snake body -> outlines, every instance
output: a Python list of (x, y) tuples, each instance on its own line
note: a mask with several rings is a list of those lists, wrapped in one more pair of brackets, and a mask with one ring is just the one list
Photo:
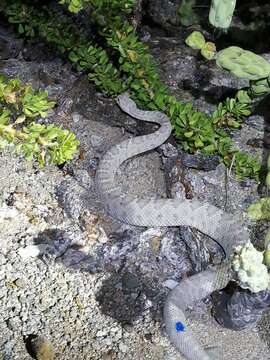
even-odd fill
[[(133, 225), (149, 227), (177, 226), (184, 225), (193, 227), (212, 238), (223, 248), (227, 260), (233, 252), (235, 246), (245, 244), (249, 239), (248, 231), (235, 221), (233, 216), (208, 203), (195, 200), (165, 199), (147, 199), (136, 197), (123, 193), (115, 178), (120, 165), (126, 160), (134, 156), (156, 148), (167, 140), (172, 130), (169, 118), (164, 113), (157, 111), (146, 111), (138, 109), (134, 101), (126, 93), (117, 97), (117, 103), (124, 112), (136, 119), (156, 123), (160, 125), (159, 129), (153, 133), (126, 140), (112, 147), (104, 156), (100, 162), (96, 175), (96, 183), (101, 201), (106, 211), (113, 217), (122, 222)], [(185, 312), (186, 308), (209, 295), (214, 291), (225, 287), (230, 279), (228, 265), (224, 264), (210, 270), (204, 271), (180, 282), (169, 294), (164, 307), (164, 318), (167, 332), (170, 340), (181, 353), (189, 360), (207, 360), (213, 358), (199, 343), (186, 325)]]

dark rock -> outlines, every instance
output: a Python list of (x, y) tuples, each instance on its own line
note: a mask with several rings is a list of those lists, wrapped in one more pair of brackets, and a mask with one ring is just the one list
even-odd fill
[(207, 171), (215, 170), (218, 165), (219, 165), (220, 161), (218, 156), (214, 155), (195, 154), (195, 155), (182, 152), (180, 154), (180, 158), (184, 166), (190, 168)]
[(253, 139), (249, 139), (247, 142), (247, 145), (257, 148), (263, 148), (264, 146), (264, 140), (259, 138), (251, 138)]
[(85, 192), (83, 188), (81, 187), (76, 187), (77, 183), (76, 181), (64, 181), (58, 186), (57, 191), (57, 196), (59, 204), (64, 210), (67, 215), (68, 216), (72, 218), (77, 219), (79, 218), (82, 210), (82, 201), (81, 199)]
[(231, 295), (223, 291), (215, 304), (214, 310), (214, 314), (216, 319), (222, 326), (235, 330), (242, 330), (253, 327), (261, 318), (265, 309), (269, 306), (270, 302), (270, 291), (261, 291), (257, 293), (253, 293), (248, 290), (237, 288)]
[(216, 66), (215, 62), (208, 61), (202, 58), (198, 51), (191, 49), (185, 45), (184, 38), (179, 35), (179, 37), (154, 37), (148, 41), (152, 55), (156, 59), (159, 64), (159, 68), (162, 81), (169, 87), (171, 93), (176, 96), (179, 101), (184, 102), (190, 101), (202, 111), (209, 113), (213, 111), (217, 103), (224, 100), (225, 98), (234, 96), (238, 89), (248, 86), (248, 80), (238, 78), (228, 72), (224, 71)]
[(0, 28), (0, 60), (6, 60), (12, 58), (16, 58), (19, 54), (23, 47), (23, 40), (16, 38), (12, 33), (5, 29), (1, 27)]
[(172, 30), (172, 28), (180, 25), (180, 18), (178, 12), (179, 7), (181, 3), (181, 0), (149, 0), (148, 3), (148, 9), (147, 13), (151, 20), (156, 24), (167, 30)]
[(257, 115), (252, 115), (248, 118), (247, 125), (248, 125), (260, 131), (264, 131), (265, 124), (265, 120), (264, 120), (263, 116)]
[(122, 280), (123, 288), (132, 289), (138, 288), (140, 285), (138, 278), (131, 273), (125, 273), (122, 278)]

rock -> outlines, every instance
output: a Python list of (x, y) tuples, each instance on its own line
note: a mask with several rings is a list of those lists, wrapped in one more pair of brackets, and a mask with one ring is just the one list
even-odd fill
[(108, 241), (108, 237), (105, 231), (102, 227), (99, 227), (98, 230), (99, 232), (98, 241), (103, 244), (107, 242)]
[(218, 323), (227, 328), (237, 331), (253, 328), (261, 318), (264, 311), (266, 310), (270, 303), (270, 291), (268, 290), (261, 291), (254, 293), (248, 290), (238, 287), (232, 290), (231, 294), (224, 291), (217, 292), (214, 304), (214, 311), (213, 313)]
[(12, 341), (6, 341), (0, 349), (0, 359), (2, 360), (11, 359), (13, 356), (13, 346)]
[(220, 161), (218, 156), (214, 155), (195, 154), (195, 155), (182, 152), (181, 151), (180, 158), (184, 166), (190, 168), (207, 171), (215, 170), (218, 165), (219, 165)]
[(21, 288), (25, 288), (26, 284), (25, 280), (21, 279), (23, 278), (17, 278), (19, 279), (15, 280), (15, 282), (14, 282), (17, 287)]
[(176, 27), (180, 25), (180, 18), (178, 12), (179, 7), (181, 3), (181, 0), (148, 0), (148, 6), (147, 13), (148, 15), (154, 23), (159, 25), (166, 30), (172, 31)]
[(138, 279), (134, 275), (130, 273), (126, 273), (122, 278), (123, 287), (129, 289), (135, 289), (139, 287), (140, 285)]
[(250, 139), (247, 141), (247, 145), (257, 148), (263, 148), (264, 146), (264, 140), (260, 138), (252, 138), (254, 139)]
[(108, 331), (106, 330), (99, 330), (96, 334), (97, 337), (105, 337), (108, 333)]
[[(181, 38), (160, 37), (156, 37), (149, 41), (150, 45), (150, 51), (154, 57), (160, 64), (159, 68), (161, 79), (170, 88), (170, 92), (178, 98), (180, 102), (192, 102), (195, 107), (202, 111), (209, 113), (215, 109), (215, 104), (227, 97), (232, 97), (232, 89), (236, 90), (248, 86), (248, 80), (237, 78), (231, 74), (220, 69), (214, 63), (208, 62), (195, 56), (194, 50), (187, 47)], [(164, 42), (168, 45), (163, 46)]]
[(42, 336), (38, 336), (30, 340), (30, 345), (31, 349), (37, 360), (53, 360), (55, 355), (54, 353), (54, 349), (52, 344), (46, 337)]
[(265, 126), (265, 122), (263, 116), (262, 116), (255, 114), (256, 115), (252, 115), (248, 118), (247, 125), (256, 129), (260, 131), (264, 131)]
[(24, 261), (31, 257), (36, 257), (45, 253), (49, 250), (50, 246), (47, 244), (40, 244), (38, 245), (31, 245), (27, 246), (24, 248), (19, 248), (18, 253)]
[(82, 211), (82, 201), (81, 199), (84, 193), (84, 189), (82, 187), (78, 187), (76, 181), (72, 179), (68, 181), (67, 180), (63, 181), (57, 189), (57, 196), (59, 204), (60, 204), (70, 218), (73, 218), (78, 219)]
[(129, 347), (123, 343), (121, 341), (119, 344), (119, 348), (120, 352), (127, 353), (129, 349)]
[(9, 32), (5, 29), (1, 27), (0, 28), (0, 60), (5, 60), (11, 58), (16, 58), (23, 47), (23, 40), (21, 39), (16, 38), (13, 34)]
[(154, 236), (151, 241), (151, 245), (153, 252), (158, 252), (160, 250), (161, 242), (161, 237), (157, 236)]
[(99, 148), (104, 144), (104, 139), (100, 136), (96, 135), (92, 135), (90, 140), (93, 147), (98, 149)]
[(169, 279), (163, 282), (163, 284), (164, 286), (171, 290), (175, 288), (178, 284), (178, 282), (172, 279)]

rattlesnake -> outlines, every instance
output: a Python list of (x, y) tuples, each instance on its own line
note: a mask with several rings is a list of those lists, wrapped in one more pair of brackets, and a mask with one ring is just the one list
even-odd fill
[[(136, 119), (156, 123), (160, 125), (159, 129), (153, 133), (126, 140), (112, 147), (104, 156), (100, 162), (96, 177), (96, 183), (100, 198), (106, 211), (113, 217), (122, 222), (138, 226), (153, 227), (188, 225), (194, 227), (214, 240), (223, 248), (227, 261), (233, 252), (235, 246), (244, 244), (250, 239), (247, 230), (234, 220), (233, 216), (210, 204), (194, 200), (166, 199), (145, 199), (124, 194), (115, 180), (116, 172), (124, 161), (134, 156), (153, 149), (157, 147), (167, 140), (172, 130), (169, 119), (164, 113), (157, 111), (146, 111), (138, 109), (134, 101), (126, 93), (118, 96), (117, 103), (124, 112)], [(230, 279), (229, 263), (225, 262), (223, 264), (210, 270), (204, 271), (180, 282), (169, 294), (164, 307), (164, 315), (166, 330), (171, 341), (186, 358), (192, 360), (204, 360), (211, 359), (213, 355), (202, 347), (193, 336), (186, 324), (184, 312), (187, 307), (204, 298), (216, 290), (225, 287)]]

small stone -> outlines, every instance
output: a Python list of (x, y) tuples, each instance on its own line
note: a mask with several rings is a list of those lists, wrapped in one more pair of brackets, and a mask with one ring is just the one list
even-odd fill
[(156, 236), (152, 238), (151, 241), (151, 246), (154, 253), (158, 252), (160, 248), (161, 242), (161, 237), (157, 236)]
[(24, 248), (20, 248), (18, 251), (19, 255), (21, 256), (23, 260), (25, 260), (31, 257), (36, 257), (45, 253), (46, 253), (49, 248), (49, 245), (45, 244), (40, 244), (38, 245), (31, 245), (27, 246)]
[(100, 330), (96, 333), (96, 337), (103, 337), (107, 335), (107, 331), (105, 330)]
[(7, 320), (7, 325), (10, 330), (15, 331), (18, 326), (18, 323), (15, 319), (11, 318)]
[(103, 145), (104, 141), (105, 140), (101, 137), (97, 135), (92, 135), (90, 140), (93, 147), (97, 148)]
[(178, 282), (172, 279), (169, 279), (163, 282), (163, 284), (164, 286), (172, 290), (173, 289), (178, 285)]
[(80, 121), (82, 117), (79, 113), (74, 113), (72, 114), (72, 118), (74, 122), (75, 123), (81, 122)]
[(119, 347), (120, 352), (125, 353), (127, 353), (129, 349), (129, 347), (123, 343), (121, 343), (120, 342)]
[(39, 336), (35, 338), (30, 340), (30, 343), (31, 349), (37, 360), (53, 360), (54, 358), (54, 352), (52, 343), (49, 340), (42, 336)]
[(105, 243), (109, 240), (108, 239), (107, 235), (105, 231), (102, 227), (99, 227), (98, 229), (100, 234), (99, 235), (98, 240), (99, 242), (104, 244)]
[(15, 281), (15, 285), (20, 288), (24, 288), (26, 285), (26, 283), (23, 279), (19, 278), (16, 280)]

